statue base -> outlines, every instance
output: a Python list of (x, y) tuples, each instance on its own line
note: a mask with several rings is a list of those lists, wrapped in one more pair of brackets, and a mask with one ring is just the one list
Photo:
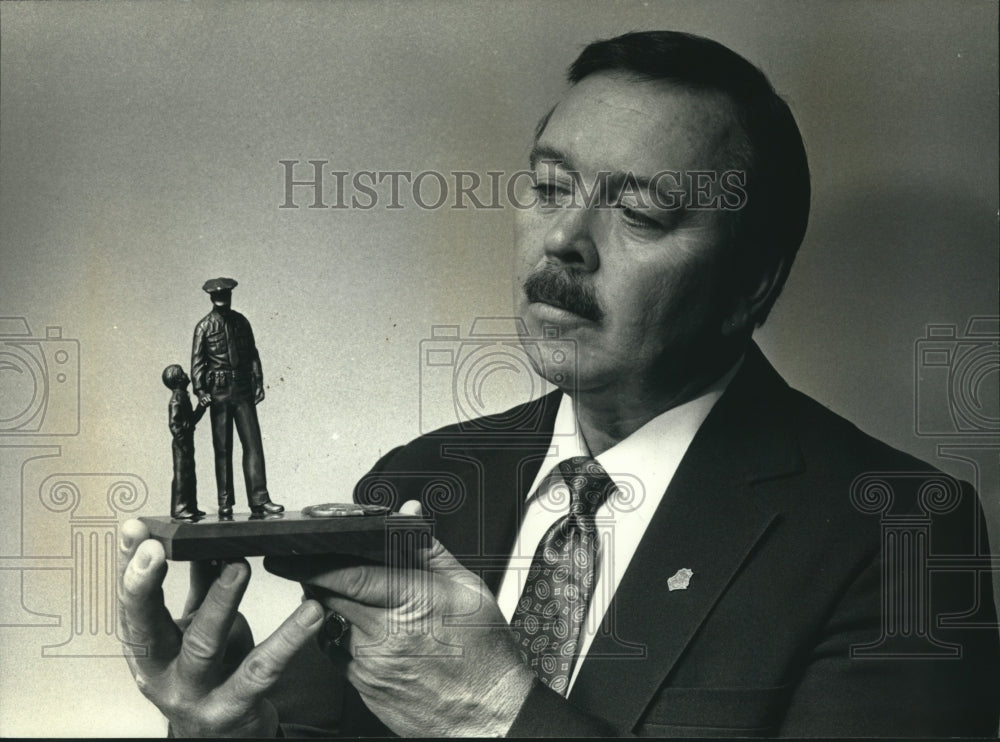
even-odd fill
[(286, 512), (280, 514), (260, 516), (240, 512), (224, 518), (210, 514), (197, 520), (178, 520), (165, 516), (139, 518), (149, 530), (151, 536), (162, 544), (168, 559), (179, 561), (225, 559), (252, 556), (282, 556), (332, 554), (345, 554), (384, 562), (389, 520), (402, 526), (408, 521), (415, 525), (423, 519), (407, 516), (383, 514), (349, 515), (338, 517), (315, 517), (302, 512)]

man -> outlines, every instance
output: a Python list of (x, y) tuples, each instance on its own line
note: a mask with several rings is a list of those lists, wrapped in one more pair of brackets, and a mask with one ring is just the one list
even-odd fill
[(213, 308), (196, 326), (194, 333), (191, 368), (194, 392), (202, 405), (210, 405), (219, 510), (220, 517), (231, 517), (234, 505), (233, 458), (233, 432), (234, 422), (243, 450), (243, 469), (248, 499), (253, 515), (283, 513), (284, 506), (271, 502), (267, 488), (263, 448), (256, 407), (265, 397), (261, 364), (250, 323), (243, 315), (231, 309), (232, 291), (239, 283), (230, 277), (207, 280), (202, 289), (210, 294)]
[[(540, 125), (532, 155), (539, 203), (517, 214), (516, 303), (535, 343), (543, 343), (552, 327), (576, 348), (575, 364), (539, 367), (561, 390), (504, 416), (437, 431), (385, 455), (355, 491), (362, 503), (390, 495), (403, 512), (430, 517), (436, 538), (410, 555), (418, 569), (354, 563), (342, 558), (267, 560), (271, 572), (302, 582), (309, 597), (277, 632), (247, 654), (224, 651), (248, 573), (244, 564), (230, 564), (217, 581), (193, 580), (190, 627), (182, 635), (155, 595), (165, 568), (161, 549), (134, 523), (124, 528), (122, 589), (125, 633), (151, 645), (151, 659), (130, 661), (140, 686), (182, 733), (296, 733), (298, 723), (348, 734), (575, 736), (622, 734), (840, 736), (993, 734), (998, 721), (998, 643), (990, 588), (959, 572), (928, 575), (920, 554), (979, 554), (986, 538), (976, 497), (932, 469), (873, 440), (784, 383), (749, 338), (773, 306), (805, 230), (809, 202), (808, 171), (799, 132), (786, 106), (752, 65), (715, 42), (674, 32), (628, 34), (588, 46), (570, 69), (570, 89)], [(326, 660), (310, 648), (325, 624), (340, 633)], [(436, 480), (450, 483), (457, 494), (446, 503), (420, 502)], [(898, 548), (908, 526), (923, 528), (909, 551)], [(897, 531), (885, 530), (875, 512), (894, 517)]]

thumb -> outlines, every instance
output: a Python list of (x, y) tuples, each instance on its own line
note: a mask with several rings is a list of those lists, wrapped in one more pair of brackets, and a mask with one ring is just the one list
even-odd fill
[(408, 500), (402, 504), (399, 510), (399, 514), (402, 515), (420, 517), (424, 517), (425, 514), (421, 502), (418, 500)]
[(419, 550), (418, 555), (419, 564), (425, 570), (438, 573), (443, 573), (453, 580), (459, 573), (467, 572), (466, 568), (434, 537), (430, 537), (429, 542)]
[[(474, 588), (479, 588), (481, 580), (470, 572), (435, 538), (428, 536), (428, 543), (419, 549), (417, 555), (417, 562), (419, 567), (428, 571), (439, 573), (453, 580)], [(408, 500), (402, 504), (398, 514), (414, 517), (424, 517), (425, 514), (420, 500)]]

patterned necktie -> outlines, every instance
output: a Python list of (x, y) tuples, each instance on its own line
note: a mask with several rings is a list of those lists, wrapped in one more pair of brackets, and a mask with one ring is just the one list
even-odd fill
[(600, 552), (599, 538), (594, 519), (595, 512), (615, 489), (615, 485), (601, 465), (594, 458), (579, 456), (562, 461), (558, 466), (569, 489), (570, 499), (569, 513), (555, 522), (541, 539), (531, 565), (523, 591), (511, 622), (524, 661), (529, 664), (540, 680), (555, 691), (565, 694), (576, 658), (580, 631), (586, 618), (599, 564)]

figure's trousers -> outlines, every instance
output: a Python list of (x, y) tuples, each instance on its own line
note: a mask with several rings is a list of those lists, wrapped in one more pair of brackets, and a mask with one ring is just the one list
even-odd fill
[(197, 510), (197, 489), (195, 469), (195, 459), (194, 438), (193, 433), (186, 436), (176, 437), (172, 440), (173, 469), (174, 473), (171, 490), (171, 515), (176, 515), (186, 512), (193, 512)]
[(235, 503), (233, 476), (233, 430), (234, 426), (241, 442), (243, 470), (248, 501), (251, 507), (269, 502), (262, 439), (255, 405), (252, 397), (241, 395), (218, 399), (214, 394), (211, 406), (211, 417), (219, 507), (232, 507)]

